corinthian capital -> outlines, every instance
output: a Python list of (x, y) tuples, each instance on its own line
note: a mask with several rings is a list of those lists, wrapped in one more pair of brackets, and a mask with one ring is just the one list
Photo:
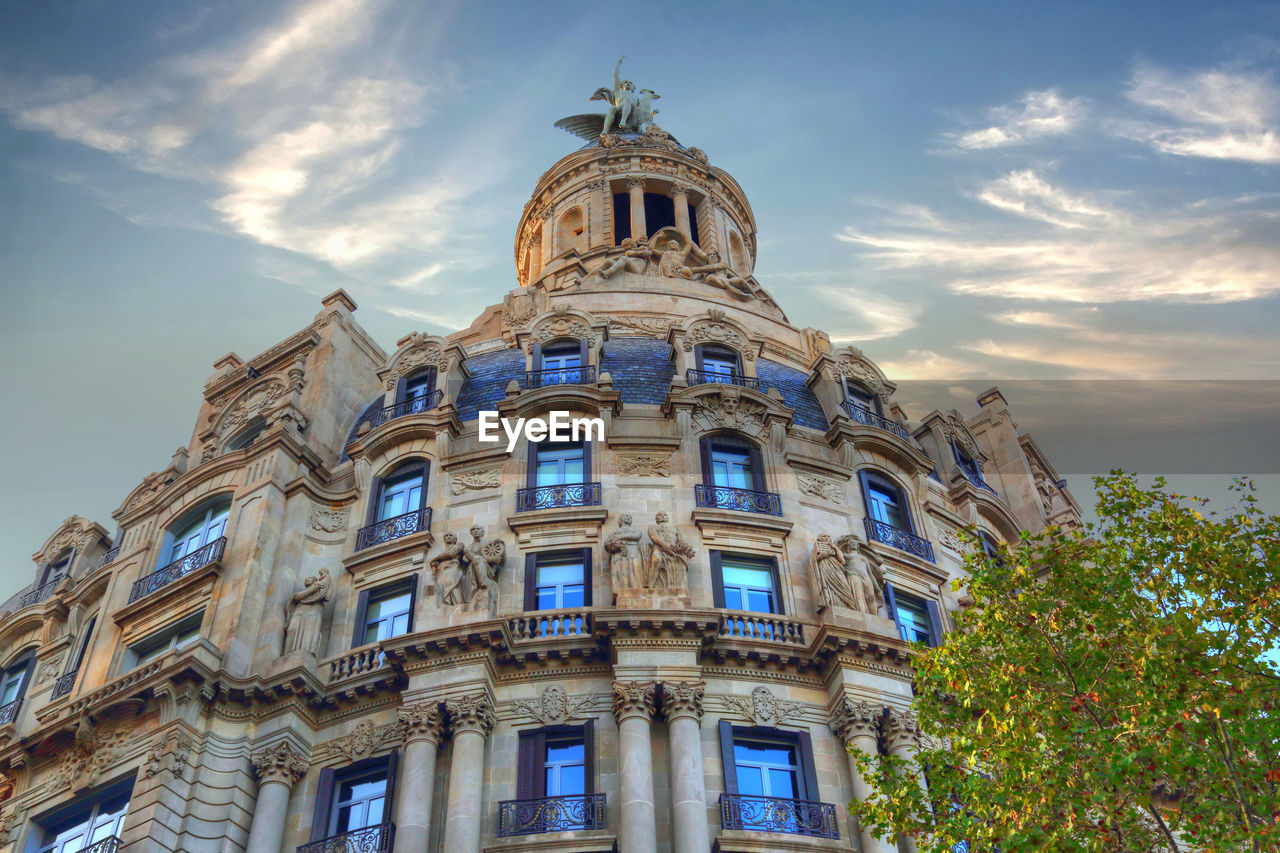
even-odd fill
[(890, 707), (885, 714), (882, 724), (886, 745), (891, 753), (896, 753), (913, 751), (919, 739), (919, 728), (915, 715), (910, 711), (901, 711)]
[(662, 709), (668, 721), (683, 717), (689, 717), (700, 723), (703, 715), (703, 701), (705, 690), (705, 682), (682, 682), (677, 683), (667, 682), (662, 683)]
[(304, 776), (309, 766), (309, 760), (296, 750), (287, 741), (283, 741), (252, 754), (251, 760), (257, 775), (261, 783), (272, 782), (280, 782), (291, 788), (296, 782)]
[(656, 682), (632, 681), (614, 681), (612, 685), (613, 703), (612, 709), (616, 719), (620, 723), (628, 717), (641, 716), (648, 720), (652, 719), (654, 712), (654, 706)]
[(671, 186), (669, 194), (673, 199), (678, 196), (687, 196), (690, 190), (690, 186), (687, 184), (679, 182), (674, 182)]
[(646, 185), (646, 178), (639, 176), (628, 177), (626, 181), (626, 186), (628, 190), (638, 188), (643, 189)]
[(496, 722), (496, 717), (488, 694), (480, 693), (446, 700), (445, 709), (455, 734), (468, 731), (475, 732), (486, 737), (492, 730)]
[(444, 721), (437, 701), (429, 701), (402, 707), (398, 710), (398, 717), (404, 732), (406, 743), (422, 740), (427, 740), (438, 744), (443, 737)]
[(831, 730), (847, 745), (857, 738), (864, 737), (875, 738), (877, 734), (877, 727), (883, 711), (880, 707), (874, 706), (863, 700), (854, 700), (844, 696), (832, 713), (830, 722)]

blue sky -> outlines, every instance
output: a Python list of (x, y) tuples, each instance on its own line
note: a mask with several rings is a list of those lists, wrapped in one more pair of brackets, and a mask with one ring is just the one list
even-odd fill
[(1280, 5), (1273, 3), (798, 3), (499, 4), (323, 0), (277, 4), (242, 2), (2, 2), (0, 8), (0, 259), (5, 400), (15, 401), (0, 436), (15, 453), (0, 526), (1, 591), (26, 583), (30, 553), (72, 511), (103, 521), (133, 486), (189, 437), (201, 387), (215, 359), (231, 349), (250, 357), (308, 322), (324, 293), (345, 286), (361, 305), (357, 317), (387, 347), (409, 330), (454, 331), (515, 285), (511, 243), (519, 212), (539, 174), (579, 143), (551, 122), (596, 107), (586, 100), (624, 53), (626, 75), (661, 94), (659, 124), (736, 176), (752, 201), (761, 233), (757, 275), (797, 325), (816, 325), (867, 350), (893, 378), (953, 381), (972, 409), (972, 391), (1003, 379), (1277, 380), (1280, 273)]

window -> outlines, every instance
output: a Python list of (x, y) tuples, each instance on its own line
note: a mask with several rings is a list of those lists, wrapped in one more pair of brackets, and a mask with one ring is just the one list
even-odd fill
[(979, 531), (981, 545), (983, 552), (987, 558), (993, 561), (998, 565), (1003, 566), (1003, 560), (1000, 555), (999, 544), (995, 538), (985, 531)]
[(379, 492), (375, 521), (384, 521), (418, 511), (422, 506), (426, 473), (425, 466), (420, 462), (408, 463), (408, 470), (400, 469), (381, 482)]
[[(519, 733), (518, 755), (517, 796), (518, 800), (537, 800), (547, 798), (586, 798), (594, 793), (594, 743), (593, 720), (581, 725), (548, 727)], [(540, 810), (533, 823), (522, 828), (524, 833), (545, 832), (595, 828), (595, 809), (578, 807), (564, 802), (563, 807)]]
[(25, 694), (34, 667), (36, 650), (34, 647), (22, 652), (0, 675), (0, 725), (12, 722), (16, 719), (21, 700)]
[(243, 449), (251, 445), (266, 429), (268, 425), (264, 418), (257, 418), (231, 440), (225, 449), (229, 452)]
[(584, 441), (561, 443), (530, 443), (534, 456), (531, 466), (534, 487), (584, 483), (587, 470), (587, 462)]
[(726, 791), (735, 807), (726, 810), (726, 828), (810, 834), (829, 834), (836, 831), (834, 813), (830, 816), (831, 827), (827, 829), (825, 820), (814, 821), (810, 810), (760, 808), (757, 798), (781, 799), (797, 803), (817, 803), (819, 796), (811, 739), (807, 731), (793, 731), (762, 727), (735, 726), (723, 720), (718, 724)]
[(37, 820), (38, 853), (75, 853), (112, 837), (118, 838), (128, 808), (132, 779), (127, 785), (116, 784), (103, 794), (84, 799), (77, 799), (69, 809), (65, 809), (48, 818)]
[(886, 602), (890, 615), (894, 620), (904, 641), (924, 643), (929, 646), (936, 646), (941, 644), (941, 625), (940, 612), (936, 603), (930, 600), (922, 599), (895, 589), (891, 584), (886, 584)]
[(776, 562), (770, 558), (747, 557), (728, 554), (718, 551), (711, 551), (711, 560), (714, 604), (717, 608), (760, 613), (783, 613)]
[(582, 549), (566, 552), (542, 552), (526, 555), (525, 611), (554, 610), (587, 607), (591, 602), (591, 549)]
[(741, 377), (742, 373), (740, 358), (736, 351), (726, 347), (707, 345), (698, 345), (695, 353), (700, 382), (733, 382)]
[(430, 529), (431, 509), (425, 506), (428, 481), (429, 465), (425, 460), (415, 459), (403, 463), (385, 475), (375, 478), (370, 489), (371, 496), (367, 525), (358, 531), (355, 547), (356, 551)]
[(758, 449), (747, 441), (731, 436), (717, 436), (702, 439), (703, 478), (705, 485), (741, 489), (763, 489), (764, 483), (756, 474), (763, 470)]
[(417, 575), (405, 581), (381, 588), (363, 590), (358, 598), (352, 647), (357, 647), (382, 641), (409, 633), (413, 630), (413, 617), (416, 600), (416, 589)]
[(535, 380), (536, 385), (580, 384), (586, 381), (588, 364), (587, 341), (583, 339), (570, 341), (560, 341), (543, 345), (536, 344), (533, 363), (538, 374)]
[(433, 367), (407, 378), (403, 377), (398, 382), (396, 401), (398, 414), (415, 414), (429, 411), (433, 406), (436, 388), (437, 372)]
[(341, 769), (322, 768), (317, 787), (317, 795), (311, 835), (312, 842), (347, 834), (377, 835), (388, 845), (384, 848), (375, 843), (362, 844), (361, 849), (385, 849), (389, 847), (390, 838), (381, 838), (391, 818), (399, 753), (393, 752), (388, 755), (367, 759)]
[(543, 509), (600, 505), (601, 496), (600, 483), (591, 483), (591, 450), (589, 442), (580, 440), (571, 442), (528, 442), (528, 450), (526, 488), (517, 490), (517, 512)]
[(200, 629), (205, 611), (200, 611), (166, 627), (130, 646), (127, 653), (126, 669), (132, 669), (154, 661), (170, 651), (179, 650), (190, 646), (198, 641)]
[(196, 510), (172, 528), (167, 536), (169, 542), (167, 549), (162, 549), (162, 557), (158, 566), (166, 566), (190, 555), (220, 538), (224, 535), (230, 507), (229, 501), (218, 501)]
[(873, 415), (882, 416), (881, 402), (878, 396), (871, 393), (859, 383), (846, 377), (842, 379), (842, 387), (845, 400), (862, 411)]
[(911, 521), (901, 489), (890, 480), (870, 472), (860, 472), (868, 517), (877, 522), (888, 525), (898, 530), (912, 532)]
[(75, 551), (69, 550), (62, 554), (54, 561), (46, 565), (37, 587), (59, 582), (69, 574), (71, 564)]

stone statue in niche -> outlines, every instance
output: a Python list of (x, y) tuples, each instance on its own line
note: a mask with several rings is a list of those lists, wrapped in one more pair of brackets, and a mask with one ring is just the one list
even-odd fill
[(669, 523), (670, 515), (664, 511), (656, 514), (655, 523), (647, 530), (651, 545), (647, 562), (645, 586), (654, 589), (674, 588), (687, 589), (688, 562), (695, 554), (694, 550)]
[(330, 581), (327, 569), (321, 569), (316, 576), (308, 576), (304, 582), (304, 589), (294, 594), (286, 607), (286, 636), (284, 652), (304, 651), (312, 655), (319, 655), (322, 639), (323, 606), (330, 596)]
[(871, 549), (854, 535), (850, 534), (840, 538), (838, 545), (845, 558), (845, 569), (851, 587), (862, 606), (859, 611), (875, 616), (884, 612), (885, 605), (884, 594), (885, 577), (879, 559)]
[(451, 532), (444, 535), (444, 548), (440, 554), (430, 560), (437, 600), (439, 606), (460, 605), (467, 603), (464, 585), (465, 578), (462, 566), (464, 548), (458, 541), (457, 535)]
[(603, 545), (614, 590), (629, 589), (639, 589), (645, 587), (645, 557), (642, 532), (632, 526), (633, 518), (630, 514), (622, 514), (619, 526), (606, 540)]
[(464, 548), (463, 556), (467, 565), (467, 575), (471, 586), (467, 610), (492, 613), (496, 612), (497, 600), (496, 582), (498, 573), (505, 562), (506, 546), (502, 540), (484, 541), (484, 527), (477, 525), (469, 529), (474, 540)]

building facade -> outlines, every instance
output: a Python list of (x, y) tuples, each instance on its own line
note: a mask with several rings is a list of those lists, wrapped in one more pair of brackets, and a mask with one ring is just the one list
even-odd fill
[[(964, 552), (1052, 524), (1078, 524), (1079, 507), (996, 388), (980, 395), (974, 415), (935, 410), (914, 421), (894, 402), (895, 384), (863, 352), (792, 324), (754, 275), (757, 229), (744, 191), (729, 174), (655, 125), (646, 102), (623, 82), (609, 99), (611, 115), (564, 119), (589, 140), (538, 179), (514, 241), (518, 287), (450, 337), (411, 333), (386, 351), (359, 327), (352, 297), (335, 291), (309, 325), (249, 361), (230, 353), (214, 363), (190, 441), (127, 496), (113, 515), (117, 533), (73, 515), (35, 552), (36, 578), (0, 615), (0, 843), (19, 853), (183, 851), (187, 853), (458, 853), (537, 851), (656, 853), (895, 849), (852, 826), (845, 805), (865, 792), (847, 750), (909, 754), (914, 744), (910, 640), (935, 644), (951, 625)], [(601, 421), (604, 433), (481, 442), (480, 414), (543, 419), (554, 410)]]

